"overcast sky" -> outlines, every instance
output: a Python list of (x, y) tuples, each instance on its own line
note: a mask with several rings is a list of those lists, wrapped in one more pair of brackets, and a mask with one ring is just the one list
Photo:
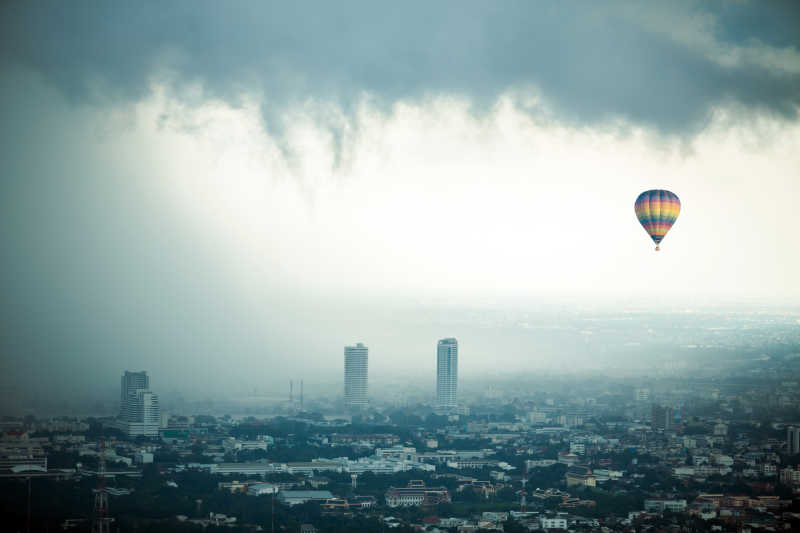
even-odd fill
[[(3, 2), (0, 11), (0, 258), (2, 386), (5, 398), (54, 388), (86, 390), (98, 381), (116, 383), (123, 369), (149, 369), (162, 388), (279, 379), (305, 372), (341, 372), (342, 345), (362, 341), (371, 346), (372, 374), (428, 365), (438, 338), (452, 333), (399, 321), (382, 302), (458, 301), (467, 305), (500, 295), (537, 301), (552, 299), (699, 303), (746, 298), (773, 303), (800, 299), (797, 204), (800, 197), (800, 8), (796, 2), (740, 2), (235, 2)], [(648, 188), (672, 189), (682, 200), (682, 213), (657, 254), (632, 212), (636, 195)], [(385, 342), (377, 353), (370, 336)]]

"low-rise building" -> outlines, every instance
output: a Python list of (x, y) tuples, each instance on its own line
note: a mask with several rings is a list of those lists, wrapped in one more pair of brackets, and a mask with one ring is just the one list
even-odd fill
[(644, 508), (645, 512), (662, 512), (666, 511), (671, 512), (683, 512), (687, 506), (686, 500), (660, 499), (648, 499), (644, 501)]
[(541, 517), (539, 520), (540, 528), (545, 530), (560, 529), (567, 530), (567, 520), (563, 518), (555, 518)]
[(302, 490), (300, 491), (280, 491), (277, 497), (278, 501), (289, 506), (305, 503), (311, 501), (315, 501), (324, 502), (335, 497), (333, 495), (330, 491), (324, 490)]
[(567, 486), (587, 486), (592, 487), (596, 486), (596, 479), (589, 467), (580, 465), (572, 465), (567, 470), (565, 475)]
[(390, 507), (402, 507), (428, 505), (434, 505), (443, 502), (451, 502), (450, 492), (444, 487), (427, 487), (423, 481), (417, 480), (413, 480), (409, 482), (407, 487), (400, 488), (391, 487), (385, 494), (386, 504)]
[(580, 461), (580, 457), (574, 453), (564, 452), (559, 452), (558, 457), (558, 463), (565, 464), (569, 466), (576, 464)]
[(462, 459), (446, 462), (447, 467), (459, 470), (468, 469), (478, 469), (498, 467), (499, 463), (497, 461), (484, 459)]
[(248, 486), (248, 482), (241, 482), (237, 480), (230, 482), (222, 482), (218, 483), (218, 490), (227, 490), (232, 493), (242, 493), (247, 492)]
[(263, 476), (267, 474), (285, 472), (286, 470), (286, 465), (281, 463), (257, 463), (222, 463), (210, 464), (206, 466), (211, 474), (216, 474), (229, 475), (233, 474), (238, 475), (258, 475)]
[(314, 460), (310, 462), (291, 462), (286, 464), (286, 469), (289, 474), (303, 474), (309, 476), (313, 476), (315, 471), (326, 471), (341, 472), (343, 471), (343, 467), (341, 463), (337, 461)]
[(259, 483), (251, 484), (247, 486), (247, 495), (258, 496), (270, 494), (274, 494), (278, 493), (279, 489), (277, 485), (270, 483)]
[(266, 440), (240, 440), (230, 437), (223, 441), (223, 447), (226, 452), (233, 452), (259, 450), (268, 451), (269, 442)]
[(461, 492), (466, 489), (471, 490), (482, 495), (487, 499), (495, 495), (497, 488), (493, 484), (488, 481), (470, 480), (459, 480), (456, 488), (457, 492)]

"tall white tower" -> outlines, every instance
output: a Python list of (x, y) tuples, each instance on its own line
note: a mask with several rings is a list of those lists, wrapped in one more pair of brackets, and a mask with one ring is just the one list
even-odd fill
[(346, 346), (344, 349), (344, 375), (345, 389), (344, 394), (345, 400), (345, 404), (348, 409), (359, 409), (366, 408), (368, 403), (367, 397), (368, 385), (368, 348), (359, 342), (356, 346)]
[(451, 409), (457, 406), (458, 359), (458, 346), (456, 338), (446, 338), (438, 341), (437, 352), (437, 408), (442, 409)]
[(158, 436), (158, 431), (161, 424), (160, 408), (157, 394), (149, 390), (149, 378), (145, 372), (132, 372), (126, 371), (121, 380), (121, 395), (120, 428), (130, 436), (137, 436), (142, 435), (150, 437)]

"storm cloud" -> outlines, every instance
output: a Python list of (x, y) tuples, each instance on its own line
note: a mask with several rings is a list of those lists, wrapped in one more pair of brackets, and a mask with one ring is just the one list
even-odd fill
[(332, 102), (348, 110), (365, 92), (384, 104), (443, 92), (468, 97), (477, 108), (493, 103), (500, 94), (512, 88), (539, 92), (562, 118), (579, 124), (621, 119), (669, 133), (695, 132), (706, 124), (713, 109), (724, 104), (794, 119), (800, 102), (800, 9), (795, 2), (685, 2), (646, 6), (633, 2), (608, 3), (547, 1), (539, 2), (269, 2), (182, 2), (156, 3), (34, 2), (4, 3), (0, 20), (0, 45), (4, 70), (13, 65), (37, 70), (73, 100), (139, 99), (148, 93), (156, 79), (180, 91), (188, 85), (200, 85), (205, 96), (236, 102), (243, 92), (260, 93), (268, 128), (281, 128), (275, 110), (308, 99)]

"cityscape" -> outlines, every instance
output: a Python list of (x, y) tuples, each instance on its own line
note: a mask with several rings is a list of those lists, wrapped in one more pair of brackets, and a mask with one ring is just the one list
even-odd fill
[[(635, 377), (574, 374), (508, 377), (488, 384), (474, 379), (464, 391), (459, 382), (459, 340), (443, 337), (429, 350), (436, 387), (398, 396), (370, 385), (368, 344), (360, 341), (342, 349), (340, 391), (330, 396), (307, 390), (303, 380), (289, 380), (285, 398), (269, 404), (239, 406), (240, 414), (225, 413), (201, 401), (180, 405), (161, 402), (147, 370), (122, 372), (116, 414), (102, 417), (3, 417), (0, 472), (6, 520), (20, 528), (30, 519), (34, 529), (152, 530), (315, 531), (637, 531), (674, 527), (695, 531), (786, 530), (800, 527), (795, 501), (800, 489), (800, 380), (795, 378), (799, 363), (800, 332), (788, 325), (800, 320), (800, 311), (764, 318), (760, 334), (772, 340), (760, 346), (715, 332), (716, 346), (706, 344), (697, 366)], [(718, 372), (713, 354), (723, 345), (730, 352), (727, 372)], [(730, 324), (753, 320), (749, 315), (725, 315), (715, 318)]]
[(755, 533), (800, 531), (800, 11), (800, 0), (631, 1), (627, 0), (214, 1), (4, 0), (0, 13), (0, 533), (524, 533)]

